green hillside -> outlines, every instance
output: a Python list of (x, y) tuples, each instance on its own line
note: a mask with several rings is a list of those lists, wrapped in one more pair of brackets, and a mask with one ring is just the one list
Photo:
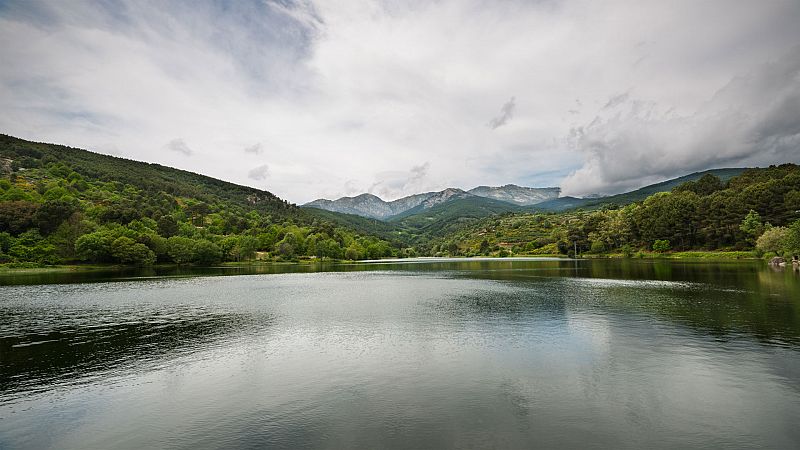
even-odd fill
[(341, 221), (311, 215), (268, 192), (177, 169), (104, 155), (59, 145), (35, 143), (0, 134), (0, 262), (49, 264), (71, 262), (150, 264), (156, 262), (210, 264), (218, 262), (252, 259), (258, 254), (264, 258), (326, 257), (358, 259), (394, 255), (399, 251), (384, 240), (354, 231)]
[(299, 258), (360, 259), (390, 256), (508, 254), (630, 253), (641, 250), (753, 250), (776, 253), (800, 251), (800, 167), (790, 164), (759, 169), (725, 169), (701, 172), (604, 199), (557, 199), (572, 209), (563, 212), (539, 211), (484, 197), (458, 198), (427, 209), (420, 208), (386, 222), (312, 208), (298, 208), (268, 192), (233, 184), (190, 172), (57, 145), (36, 143), (0, 135), (0, 264), (46, 264), (77, 263), (146, 265), (155, 263), (204, 265), (253, 259), (290, 260)]
[(675, 185), (670, 192), (657, 192), (641, 201), (618, 207), (557, 213), (549, 212), (513, 214), (500, 217), (489, 217), (433, 241), (430, 252), (455, 255), (502, 254), (569, 254), (573, 252), (602, 254), (610, 252), (628, 253), (643, 250), (750, 250), (757, 246), (763, 252), (792, 253), (800, 251), (800, 165), (786, 164), (767, 168), (741, 170), (735, 169), (722, 172), (722, 176), (740, 173), (725, 180), (706, 172), (698, 179), (695, 174), (682, 178), (685, 182)]
[(518, 206), (502, 201), (481, 197), (469, 197), (454, 200), (440, 204), (417, 213), (395, 219), (391, 221), (409, 234), (416, 236), (416, 241), (421, 242), (428, 238), (445, 235), (472, 223), (477, 219), (522, 210)]
[(686, 182), (695, 181), (708, 174), (713, 175), (725, 182), (747, 170), (743, 168), (725, 168), (723, 169), (715, 169), (697, 172), (677, 178), (654, 184), (629, 192), (604, 197), (583, 199), (572, 197), (563, 197), (527, 207), (528, 211), (549, 211), (556, 212), (572, 210), (577, 208), (590, 209), (612, 206), (622, 206), (643, 200), (649, 196), (659, 192), (666, 192)]

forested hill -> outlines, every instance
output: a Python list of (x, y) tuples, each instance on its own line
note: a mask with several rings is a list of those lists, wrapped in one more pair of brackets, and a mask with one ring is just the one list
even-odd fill
[(398, 250), (379, 238), (357, 234), (350, 229), (311, 215), (268, 192), (177, 169), (110, 156), (58, 145), (35, 143), (0, 134), (0, 263), (29, 263), (50, 264), (72, 262), (146, 264), (157, 262), (211, 264), (221, 261), (251, 259), (258, 255), (267, 258), (293, 259), (299, 256), (357, 259), (396, 255)]
[(21, 174), (27, 170), (43, 168), (53, 164), (58, 164), (88, 180), (103, 182), (120, 183), (135, 186), (142, 194), (157, 195), (163, 192), (173, 196), (190, 198), (210, 204), (221, 201), (235, 204), (282, 216), (296, 212), (297, 208), (269, 192), (224, 181), (195, 173), (151, 163), (140, 162), (60, 145), (31, 142), (5, 135), (0, 135), (0, 173), (4, 171), (6, 176), (12, 173)]
[(583, 254), (627, 253), (643, 251), (696, 250), (756, 250), (769, 255), (779, 254), (784, 255), (800, 254), (800, 167), (791, 163), (765, 168), (748, 169), (728, 180), (709, 174), (676, 186), (669, 192), (656, 193), (641, 201), (620, 207), (614, 206), (598, 210), (582, 210), (559, 213), (514, 214), (483, 219), (434, 242), (429, 252), (453, 255), (508, 254), (570, 254), (576, 250)]
[[(58, 145), (34, 143), (0, 134), (0, 264), (102, 263), (146, 265), (155, 263), (206, 264), (254, 259), (289, 260), (299, 258), (354, 259), (423, 255), (480, 255), (592, 253), (596, 254), (678, 250), (757, 250), (767, 254), (800, 254), (800, 166), (791, 164), (744, 170), (735, 169), (687, 176), (688, 181), (630, 204), (607, 203), (597, 209), (531, 213), (524, 207), (482, 197), (461, 198), (388, 222), (315, 209), (301, 209), (267, 192), (164, 166), (133, 161)], [(642, 192), (636, 191), (621, 200), (628, 202)]]

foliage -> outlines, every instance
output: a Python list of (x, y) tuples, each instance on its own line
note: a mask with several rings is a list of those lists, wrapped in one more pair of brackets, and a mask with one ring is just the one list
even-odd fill
[(751, 209), (742, 221), (739, 228), (742, 231), (749, 236), (755, 238), (759, 236), (763, 233), (764, 229), (764, 224), (762, 223), (760, 215), (755, 211)]
[(175, 169), (102, 155), (62, 146), (34, 143), (0, 135), (0, 158), (12, 162), (0, 166), (0, 262), (49, 264), (80, 262), (144, 265), (163, 263), (208, 265), (224, 261), (253, 260), (258, 254), (262, 257), (377, 258), (399, 254), (401, 246), (338, 224), (334, 220), (310, 214), (266, 192)]
[(12, 163), (0, 165), (0, 262), (50, 264), (78, 261), (123, 264), (215, 264), (221, 261), (248, 261), (256, 258), (279, 259), (311, 258), (334, 259), (370, 259), (390, 256), (439, 255), (464, 256), (484, 255), (599, 254), (614, 253), (629, 256), (651, 250), (681, 252), (758, 250), (786, 254), (800, 254), (800, 167), (790, 164), (758, 169), (726, 169), (700, 173), (604, 199), (574, 203), (587, 208), (557, 213), (539, 211), (485, 198), (461, 198), (384, 222), (309, 208), (298, 208), (264, 191), (236, 185), (189, 172), (107, 156), (61, 146), (29, 142), (0, 135), (0, 158)]
[(671, 248), (670, 241), (668, 240), (656, 240), (653, 244), (652, 249), (656, 252), (662, 253), (663, 252), (669, 251)]
[(756, 240), (756, 248), (760, 251), (764, 253), (770, 252), (775, 253), (782, 253), (786, 246), (789, 230), (785, 227), (773, 227), (764, 231), (762, 235)]
[[(761, 169), (715, 172), (730, 175), (726, 180), (708, 173), (675, 187), (671, 192), (657, 192), (641, 201), (623, 206), (589, 211), (581, 210), (557, 213), (524, 213), (496, 215), (477, 220), (441, 236), (433, 236), (427, 248), (420, 244), (416, 250), (432, 255), (444, 248), (448, 254), (496, 254), (501, 247), (511, 249), (514, 254), (542, 254), (553, 243), (560, 254), (619, 253), (632, 256), (638, 251), (654, 249), (653, 244), (659, 241), (669, 241), (669, 249), (677, 252), (694, 251), (745, 251), (755, 248), (757, 239), (773, 226), (787, 226), (800, 217), (800, 165), (785, 164)], [(797, 244), (786, 244), (780, 253), (800, 251), (800, 229)], [(665, 251), (660, 242), (658, 251)], [(446, 248), (456, 243), (456, 249)]]

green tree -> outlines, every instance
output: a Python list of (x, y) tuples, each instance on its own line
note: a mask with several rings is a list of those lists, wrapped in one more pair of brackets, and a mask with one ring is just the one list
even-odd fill
[(599, 240), (592, 242), (591, 248), (591, 252), (595, 254), (601, 254), (605, 252), (606, 250), (605, 244), (602, 241)]
[(132, 239), (125, 236), (121, 236), (112, 242), (111, 247), (111, 255), (123, 264), (146, 265), (150, 265), (154, 263), (156, 259), (155, 253), (143, 244), (137, 242)]
[(174, 236), (167, 239), (167, 253), (175, 264), (184, 264), (191, 263), (194, 259), (194, 251), (195, 241), (189, 238), (177, 236)]
[(800, 220), (797, 220), (789, 226), (788, 231), (785, 238), (784, 245), (784, 252), (790, 255), (800, 255)]
[(36, 214), (40, 206), (34, 202), (23, 200), (9, 201), (0, 202), (0, 232), (5, 231), (9, 232), (14, 235), (21, 233), (31, 228), (34, 224), (36, 220)]
[(756, 248), (762, 252), (767, 253), (767, 252), (782, 253), (786, 246), (787, 238), (789, 234), (789, 230), (784, 227), (772, 227), (765, 230), (756, 242)]
[(653, 251), (659, 252), (659, 253), (668, 251), (671, 249), (671, 245), (669, 240), (655, 240), (655, 241), (652, 246)]
[(55, 246), (43, 238), (35, 228), (19, 235), (9, 250), (9, 255), (19, 261), (34, 262), (44, 264), (57, 264), (61, 262), (60, 258), (57, 256)]
[(236, 245), (234, 251), (237, 256), (237, 260), (241, 259), (248, 260), (255, 258), (256, 252), (258, 249), (259, 241), (256, 237), (248, 235), (238, 237)]
[(75, 253), (79, 259), (94, 262), (108, 262), (112, 259), (111, 250), (111, 245), (115, 238), (108, 230), (100, 230), (79, 237), (75, 243)]
[(193, 247), (193, 262), (202, 265), (210, 265), (219, 263), (222, 259), (222, 251), (217, 245), (207, 240), (198, 240)]
[(49, 200), (43, 203), (36, 212), (36, 219), (39, 230), (46, 235), (51, 233), (57, 229), (60, 225), (78, 210), (78, 205), (75, 199), (67, 197), (62, 197), (55, 200)]
[(178, 223), (172, 216), (166, 215), (160, 217), (157, 222), (157, 228), (158, 234), (164, 237), (168, 238), (177, 235), (179, 230)]
[(295, 234), (291, 233), (286, 233), (283, 239), (277, 243), (275, 249), (277, 253), (281, 256), (285, 258), (291, 258), (295, 255), (296, 238)]
[(764, 226), (762, 222), (761, 217), (756, 211), (750, 210), (746, 216), (742, 221), (738, 228), (752, 239), (756, 238), (762, 234), (764, 230)]

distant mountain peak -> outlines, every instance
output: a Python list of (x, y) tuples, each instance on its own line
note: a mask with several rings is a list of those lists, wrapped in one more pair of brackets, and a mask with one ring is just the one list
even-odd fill
[(341, 213), (352, 214), (382, 220), (386, 220), (405, 213), (411, 210), (423, 210), (431, 208), (437, 205), (460, 199), (474, 197), (483, 197), (506, 202), (512, 205), (523, 206), (532, 205), (557, 198), (560, 193), (560, 188), (535, 188), (523, 187), (512, 184), (508, 184), (501, 187), (479, 186), (468, 191), (458, 188), (450, 187), (441, 191), (416, 194), (388, 202), (370, 193), (365, 193), (352, 197), (343, 197), (336, 200), (318, 199), (303, 205)]
[(472, 189), (468, 192), (474, 195), (490, 198), (514, 204), (520, 206), (526, 206), (533, 205), (558, 198), (560, 194), (560, 188), (554, 187), (536, 188), (524, 187), (513, 184), (507, 184), (501, 187), (481, 186)]

